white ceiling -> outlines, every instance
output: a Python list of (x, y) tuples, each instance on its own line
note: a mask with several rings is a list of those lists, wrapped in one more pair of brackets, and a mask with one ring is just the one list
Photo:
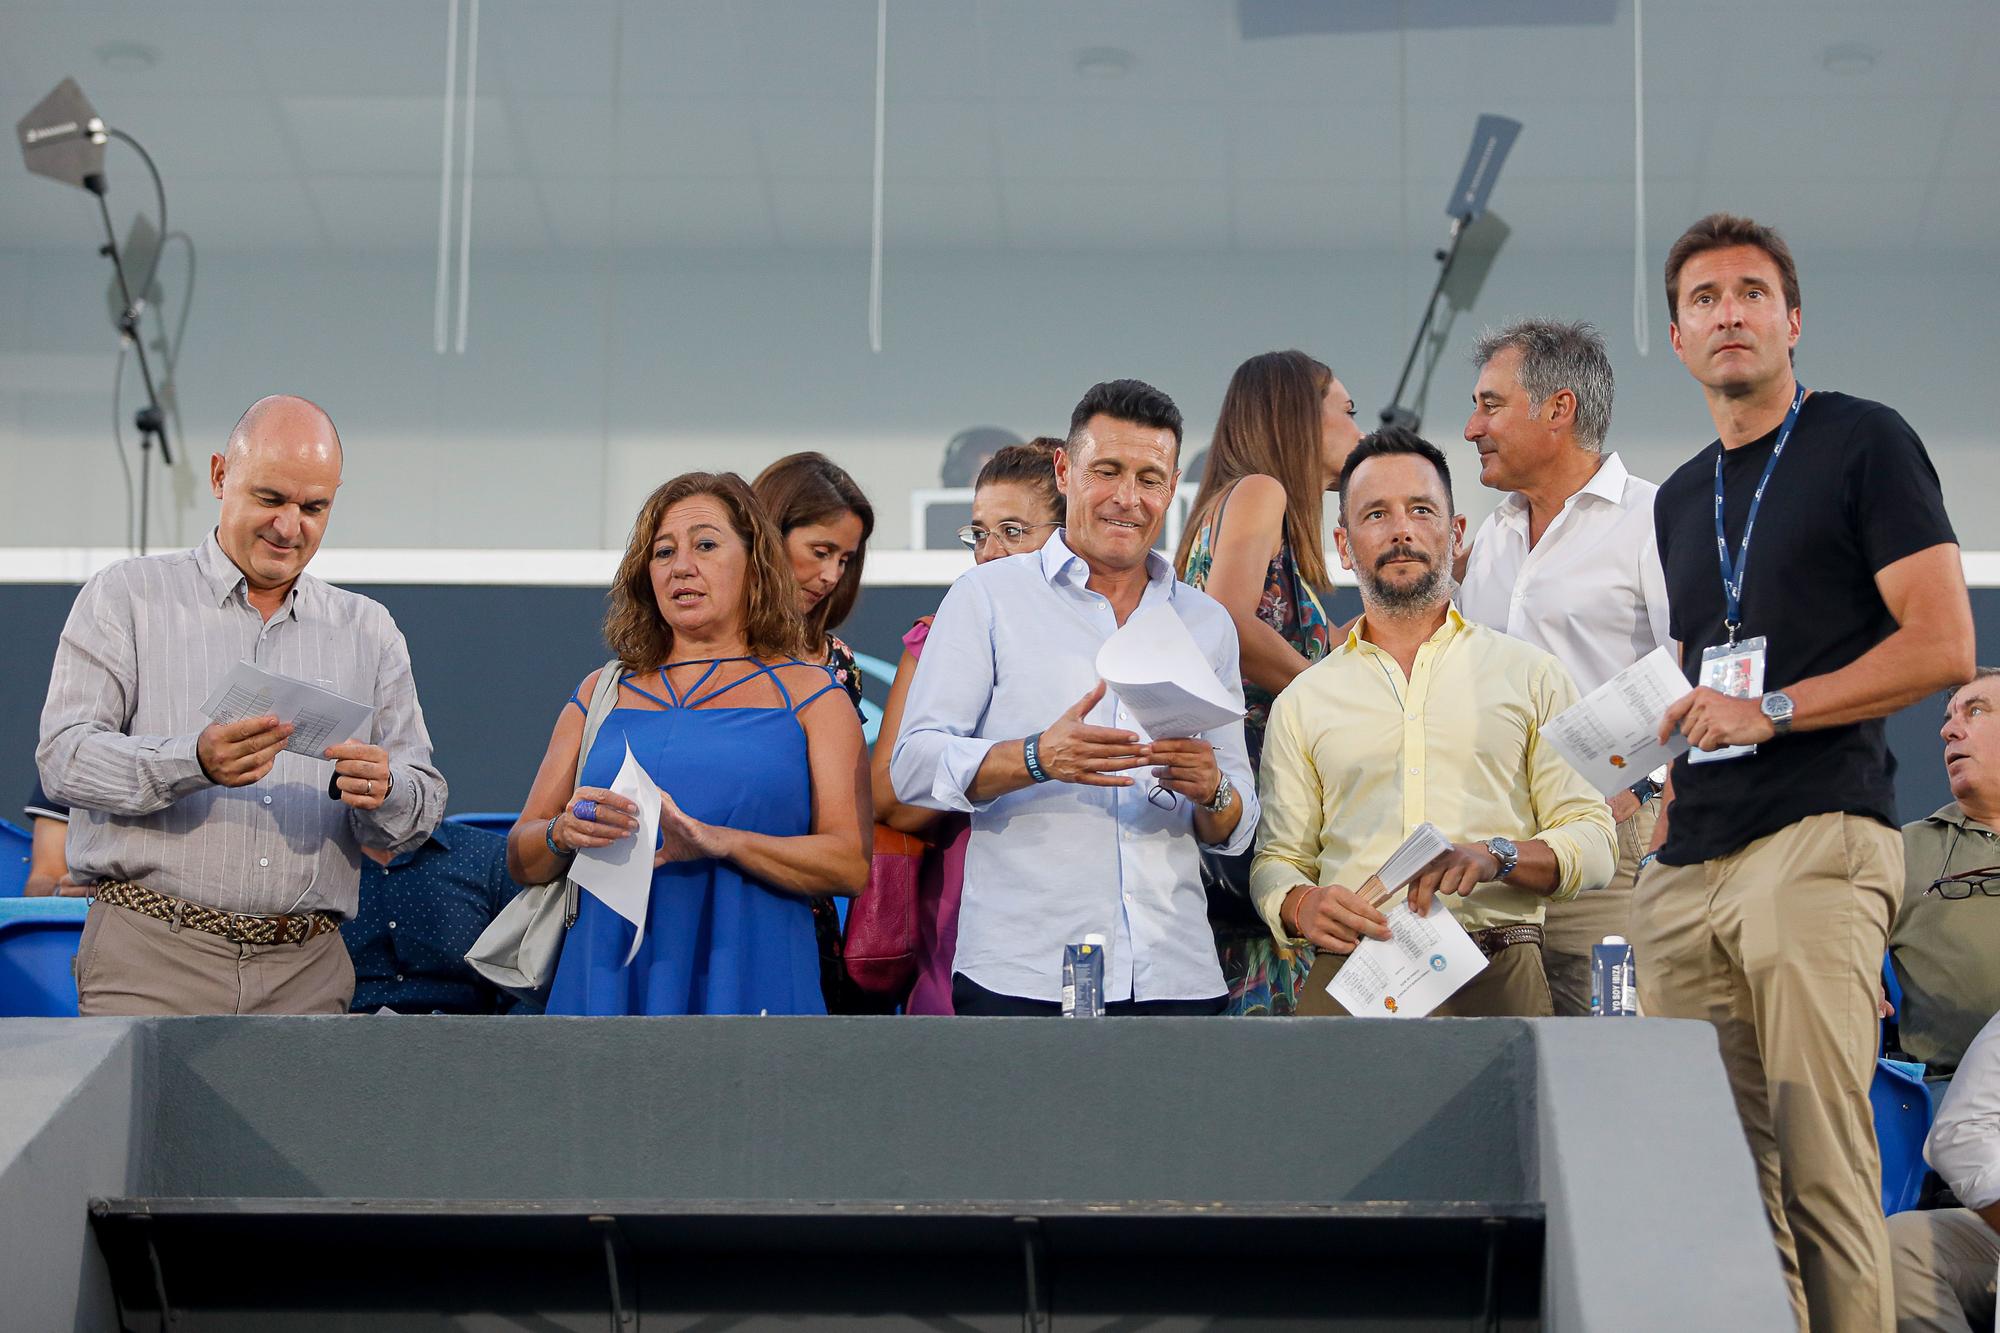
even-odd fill
[[(1501, 0), (1461, 0), (1476, 26), (1245, 41), (1221, 0), (1073, 3), (1068, 0), (889, 0), (887, 245), (933, 249), (1282, 251), (1430, 246), (1443, 234), (1442, 206), (1480, 111), (1508, 113), (1526, 124), (1493, 198), (1518, 247), (1624, 249), (1633, 243), (1633, 8), (1622, 0), (1613, 24), (1496, 26)], [(869, 0), (625, 1), (481, 0), (473, 235), (477, 250), (634, 248), (855, 249), (869, 238), (876, 4)], [(75, 75), (102, 115), (148, 145), (168, 179), (173, 222), (207, 250), (431, 251), (438, 231), (447, 0), (224, 0), (0, 3), (0, 120), (12, 123), (65, 75)], [(2000, 100), (1982, 74), (2000, 60), (2000, 6), (1989, 0), (1848, 4), (1801, 0), (1656, 2), (1646, 7), (1647, 199), (1656, 248), (1694, 215), (1718, 206), (1783, 217), (1794, 244), (1888, 252), (1985, 247), (2000, 204)], [(90, 209), (75, 192), (29, 174), (15, 161), (0, 162), (0, 245), (35, 248), (90, 242)], [(149, 203), (138, 163), (112, 146), (113, 197), (121, 217)], [(1079, 76), (1076, 52), (1097, 45), (1131, 53), (1123, 78)], [(114, 41), (141, 42), (160, 54), (152, 69), (123, 73), (96, 53)], [(1876, 53), (1867, 73), (1829, 73), (1824, 54), (1840, 43)]]

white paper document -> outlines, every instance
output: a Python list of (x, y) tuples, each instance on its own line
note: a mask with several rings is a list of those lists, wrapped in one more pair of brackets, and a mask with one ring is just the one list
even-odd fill
[(1344, 962), (1327, 989), (1349, 1013), (1359, 1017), (1418, 1018), (1428, 1015), (1487, 966), (1487, 960), (1439, 896), (1433, 898), (1429, 915), (1419, 918), (1405, 900), (1387, 911), (1391, 941), (1366, 938)]
[(1178, 615), (1164, 601), (1136, 612), (1101, 646), (1095, 662), (1097, 672), (1151, 739), (1190, 738), (1244, 716), (1244, 710), (1228, 693)]
[(634, 802), (638, 808), (639, 827), (634, 835), (601, 848), (580, 849), (568, 876), (635, 927), (634, 940), (623, 965), (629, 967), (643, 938), (652, 882), (655, 846), (662, 806), (660, 790), (632, 754), (628, 742), (623, 763), (609, 790)]
[(216, 722), (230, 722), (272, 714), (295, 727), (285, 746), (286, 750), (321, 760), (325, 749), (363, 734), (373, 713), (373, 706), (349, 699), (321, 685), (269, 672), (249, 662), (238, 662), (203, 704), (202, 712)]
[(1376, 873), (1370, 876), (1356, 892), (1372, 905), (1379, 906), (1431, 862), (1451, 849), (1452, 843), (1433, 823), (1424, 822), (1411, 832)]
[(1657, 740), (1658, 729), (1667, 709), (1692, 690), (1668, 648), (1658, 647), (1551, 720), (1546, 733), (1559, 752), (1602, 794), (1607, 797), (1637, 781), (1690, 748), (1686, 739), (1677, 730), (1663, 746)]

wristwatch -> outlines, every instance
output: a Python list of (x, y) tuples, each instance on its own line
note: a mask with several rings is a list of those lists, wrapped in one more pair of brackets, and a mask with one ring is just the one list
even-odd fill
[(1219, 814), (1227, 810), (1235, 799), (1235, 791), (1226, 773), (1219, 773), (1219, 784), (1214, 798), (1203, 807), (1212, 813)]
[(1662, 794), (1664, 787), (1662, 783), (1649, 774), (1629, 786), (1628, 791), (1642, 803), (1656, 798)]
[(1794, 703), (1790, 696), (1781, 691), (1771, 691), (1761, 695), (1760, 706), (1765, 717), (1771, 721), (1776, 736), (1787, 736), (1792, 730)]
[(1483, 845), (1495, 857), (1499, 864), (1499, 869), (1496, 878), (1504, 881), (1514, 870), (1518, 864), (1519, 854), (1516, 844), (1505, 837), (1495, 836), (1484, 841)]

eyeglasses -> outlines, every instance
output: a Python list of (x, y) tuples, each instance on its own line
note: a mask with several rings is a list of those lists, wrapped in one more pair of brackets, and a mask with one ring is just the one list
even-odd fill
[(973, 525), (967, 525), (957, 529), (956, 536), (963, 545), (975, 551), (989, 540), (998, 540), (1002, 546), (1010, 548), (1018, 544), (1035, 532), (1061, 525), (1054, 522), (1031, 525), (1024, 525), (1010, 522), (1001, 524), (992, 530)]
[(1147, 801), (1157, 808), (1170, 812), (1177, 808), (1179, 798), (1178, 794), (1165, 788), (1156, 781), (1151, 784), (1147, 794)]
[(1988, 866), (1938, 878), (1927, 888), (1926, 893), (1935, 893), (1946, 900), (1961, 900), (1969, 898), (1975, 891), (1987, 896), (2000, 897), (2000, 866)]

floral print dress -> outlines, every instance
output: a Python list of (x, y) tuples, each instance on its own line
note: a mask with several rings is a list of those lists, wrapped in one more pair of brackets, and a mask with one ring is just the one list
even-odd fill
[[(1299, 991), (1313, 963), (1312, 949), (1281, 946), (1248, 903), (1245, 891), (1221, 880), (1247, 885), (1249, 855), (1223, 857), (1204, 852), (1204, 880), (1209, 890), (1211, 923), (1229, 996), (1226, 1012), (1231, 1015), (1286, 1014), (1294, 1013)], [(1283, 542), (1270, 564), (1256, 615), (1310, 662), (1323, 658), (1331, 648), (1332, 626), (1315, 591), (1303, 581), (1289, 544)], [(1227, 494), (1195, 535), (1182, 578), (1195, 588), (1203, 588), (1211, 571), (1214, 545), (1229, 501)], [(1275, 695), (1245, 680), (1246, 743), (1253, 774), (1259, 770), (1265, 730)]]

